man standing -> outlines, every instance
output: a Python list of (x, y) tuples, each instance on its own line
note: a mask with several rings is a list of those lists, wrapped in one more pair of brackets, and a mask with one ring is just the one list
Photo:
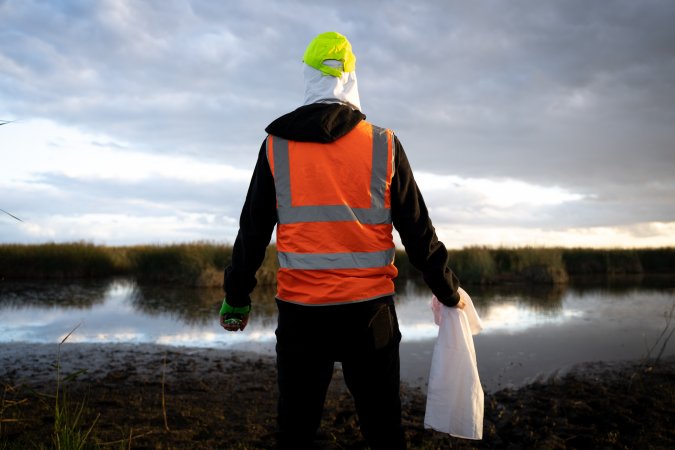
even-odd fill
[(262, 145), (240, 219), (240, 229), (234, 245), (231, 265), (225, 269), (225, 298), (220, 313), (222, 326), (229, 331), (244, 330), (250, 310), (250, 295), (256, 284), (255, 273), (261, 264), (273, 230), (277, 225), (276, 243), (279, 262), (276, 301), (279, 310), (276, 347), (279, 391), (278, 420), (279, 447), (293, 449), (309, 448), (320, 423), (325, 397), (336, 360), (341, 362), (346, 384), (354, 398), (361, 430), (371, 448), (391, 450), (407, 448), (401, 424), (399, 345), (401, 337), (394, 305), (395, 247), (391, 232), (395, 226), (412, 264), (422, 272), (425, 281), (439, 300), (450, 307), (459, 304), (458, 281), (447, 265), (449, 253), (438, 240), (402, 146), (392, 131), (367, 122), (361, 109), (355, 73), (355, 57), (348, 39), (339, 33), (329, 32), (314, 37), (304, 53), (305, 105), (275, 120), (266, 129), (268, 135)]

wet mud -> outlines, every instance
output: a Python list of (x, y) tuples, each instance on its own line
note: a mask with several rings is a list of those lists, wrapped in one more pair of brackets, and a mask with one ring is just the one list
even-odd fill
[[(82, 431), (94, 425), (87, 441), (94, 448), (171, 449), (274, 449), (277, 388), (274, 357), (209, 349), (185, 349), (157, 346), (66, 344), (61, 347), (33, 344), (1, 344), (0, 349), (0, 449), (51, 447), (53, 440), (55, 417), (55, 394), (58, 386), (60, 399), (74, 411), (80, 405), (84, 406), (80, 424)], [(675, 448), (675, 363), (670, 360), (655, 364), (642, 361), (586, 364), (564, 374), (518, 388), (485, 393), (484, 440), (472, 441), (455, 438), (423, 428), (425, 397), (421, 388), (402, 385), (403, 424), (410, 449), (527, 449), (531, 448), (562, 449), (660, 449)], [(316, 449), (368, 449), (360, 433), (353, 403), (337, 367), (327, 399), (321, 429), (317, 435)], [(58, 372), (63, 381), (57, 384), (57, 356), (60, 352)]]

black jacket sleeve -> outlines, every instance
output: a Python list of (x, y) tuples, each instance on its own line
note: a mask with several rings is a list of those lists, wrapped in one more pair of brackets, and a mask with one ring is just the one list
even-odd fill
[(412, 171), (402, 146), (398, 139), (394, 137), (395, 150), (394, 173), (391, 189), (391, 208), (393, 224), (399, 234), (408, 256), (413, 266), (422, 272), (424, 280), (438, 300), (449, 307), (457, 304), (459, 300), (457, 290), (459, 286), (459, 281), (452, 271), (447, 267), (448, 261), (448, 252), (443, 243), (438, 240), (421, 193), (414, 179)]
[(265, 141), (261, 147), (241, 214), (239, 231), (234, 244), (231, 264), (224, 270), (224, 289), (228, 304), (232, 306), (245, 306), (251, 304), (250, 295), (257, 283), (255, 275), (265, 256), (265, 252), (277, 221), (276, 204), (276, 195), (273, 176), (267, 158)]

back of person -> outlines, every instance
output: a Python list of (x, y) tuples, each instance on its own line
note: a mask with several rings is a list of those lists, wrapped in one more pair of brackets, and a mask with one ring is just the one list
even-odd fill
[(279, 263), (277, 299), (304, 304), (323, 305), (362, 301), (394, 294), (393, 278), (398, 274), (393, 264), (395, 248), (392, 236), (392, 223), (389, 205), (392, 171), (391, 142), (389, 132), (362, 121), (347, 133), (331, 143), (304, 142), (271, 136), (267, 139), (267, 155), (275, 180), (278, 216), (277, 245)]
[(458, 304), (458, 281), (447, 267), (448, 252), (437, 238), (401, 144), (392, 131), (370, 124), (361, 110), (355, 73), (355, 57), (345, 36), (333, 32), (320, 34), (309, 45), (304, 55), (305, 105), (269, 124), (240, 219), (240, 230), (234, 245), (231, 265), (225, 271), (225, 296), (220, 323), (229, 331), (244, 330), (250, 309), (250, 293), (256, 285), (255, 272), (261, 263), (275, 225), (279, 265), (276, 301), (279, 312), (276, 347), (279, 390), (278, 432), (279, 448), (309, 449), (319, 426), (325, 397), (337, 361), (341, 362), (345, 381), (354, 398), (362, 433), (372, 449), (406, 449), (401, 422), (399, 345), (401, 337), (394, 303), (395, 251), (392, 229), (397, 228), (412, 264), (420, 270), (433, 293), (448, 307)]

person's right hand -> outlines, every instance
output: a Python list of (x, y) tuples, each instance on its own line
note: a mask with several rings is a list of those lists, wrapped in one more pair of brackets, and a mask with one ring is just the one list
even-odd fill
[(226, 331), (243, 331), (248, 322), (251, 306), (249, 305), (241, 307), (234, 307), (229, 305), (226, 299), (224, 299), (220, 312), (220, 324)]
[(225, 330), (230, 331), (243, 331), (246, 326), (248, 322), (248, 314), (227, 313), (220, 316), (220, 324)]

